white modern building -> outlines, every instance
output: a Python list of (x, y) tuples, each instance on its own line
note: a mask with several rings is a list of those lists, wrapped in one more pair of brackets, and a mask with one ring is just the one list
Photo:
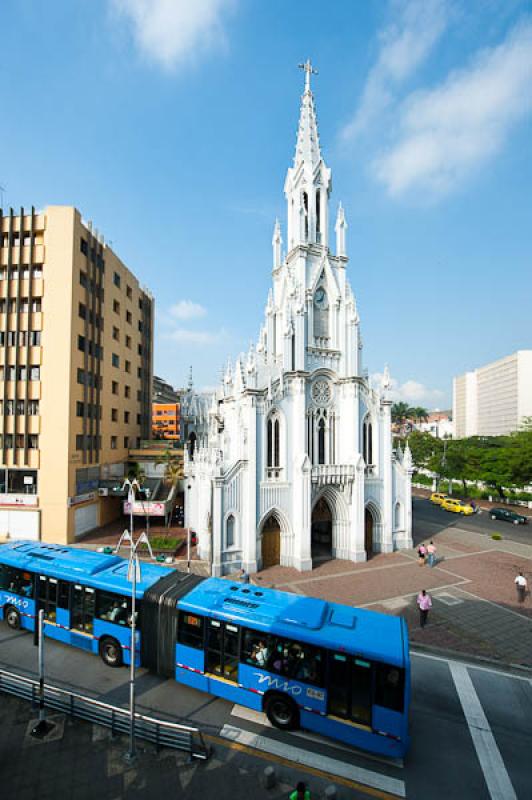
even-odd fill
[(362, 364), (362, 343), (356, 302), (347, 277), (346, 217), (340, 204), (335, 223), (336, 245), (334, 255), (329, 244), (329, 204), (332, 187), (331, 174), (321, 155), (313, 95), (310, 88), (311, 65), (307, 63), (294, 162), (287, 172), (284, 188), (287, 205), (285, 256), (280, 221), (274, 225), (272, 283), (257, 344), (229, 364), (217, 392), (212, 397), (208, 407), (190, 392), (183, 399), (183, 413), (187, 421), (188, 452), (185, 458), (185, 523), (198, 533), (200, 557), (212, 560), (213, 574), (226, 574), (243, 566), (249, 572), (277, 564), (308, 570), (319, 560), (332, 557), (362, 562), (373, 553), (412, 547), (411, 486), (411, 451), (392, 452), (388, 369), (380, 389), (372, 388)]
[(532, 417), (532, 350), (520, 350), (513, 354), (455, 378), (453, 382), (453, 416), (456, 438), (479, 435), (484, 436), (505, 435), (517, 430), (525, 417)]
[(452, 438), (454, 434), (454, 425), (452, 419), (452, 412), (448, 410), (441, 411), (437, 409), (428, 414), (427, 419), (415, 424), (415, 429), (420, 431), (429, 433), (434, 437), (444, 439)]

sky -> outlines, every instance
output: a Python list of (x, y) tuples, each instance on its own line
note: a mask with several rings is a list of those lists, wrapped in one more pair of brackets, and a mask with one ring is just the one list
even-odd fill
[(222, 366), (257, 338), (271, 281), (271, 237), (276, 216), (285, 224), (284, 177), (293, 159), (303, 76), (297, 65), (309, 57), (319, 72), (313, 79), (322, 153), (333, 174), (332, 221), (340, 200), (348, 218), (348, 275), (358, 303), (364, 344), (364, 364), (375, 377), (389, 364), (396, 399), (431, 408), (451, 406), (453, 376), (532, 345), (532, 89), (532, 5), (524, 0), (196, 0), (5, 0), (0, 3), (0, 184), (4, 207), (74, 204), (103, 234), (120, 258), (154, 294), (156, 305), (155, 372), (178, 387), (186, 384), (190, 364), (198, 389), (216, 386)]

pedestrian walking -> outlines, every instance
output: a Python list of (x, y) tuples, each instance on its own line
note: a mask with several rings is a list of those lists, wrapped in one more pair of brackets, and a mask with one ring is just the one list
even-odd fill
[(421, 544), (418, 549), (419, 565), (419, 566), (423, 566), (425, 563), (425, 558), (427, 553), (427, 549), (425, 545)]
[(436, 548), (432, 540), (431, 540), (429, 545), (427, 547), (428, 559), (428, 563), (429, 567), (433, 567), (435, 564), (435, 560)]
[(524, 603), (527, 590), (527, 581), (522, 572), (519, 572), (514, 581), (516, 586), (517, 594), (517, 599), (520, 604)]
[(424, 588), (419, 594), (417, 598), (417, 603), (419, 607), (420, 613), (420, 627), (424, 628), (427, 621), (429, 611), (432, 606), (432, 600), (430, 595), (429, 595)]
[(249, 574), (242, 568), (240, 575), (240, 579), (243, 583), (247, 584), (251, 583), (250, 582)]
[(289, 795), (289, 800), (311, 800), (310, 792), (307, 788), (304, 782), (300, 781), (297, 785), (295, 790)]

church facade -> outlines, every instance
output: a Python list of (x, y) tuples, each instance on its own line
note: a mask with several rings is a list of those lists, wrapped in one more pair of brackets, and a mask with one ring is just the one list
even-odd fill
[(286, 232), (287, 254), (283, 253), (281, 225), (276, 221), (273, 236), (272, 286), (268, 295), (263, 322), (256, 345), (229, 364), (218, 391), (209, 398), (188, 393), (182, 402), (188, 440), (185, 456), (185, 523), (197, 532), (200, 557), (211, 561), (213, 574), (222, 575), (243, 568), (250, 573), (277, 564), (308, 570), (325, 558), (365, 561), (372, 553), (412, 547), (411, 479), (412, 465), (409, 449), (392, 451), (390, 381), (386, 367), (380, 387), (372, 387), (362, 363), (362, 342), (356, 300), (347, 278), (346, 219), (341, 204), (335, 217), (335, 253), (329, 245), (329, 208), (332, 174), (322, 158), (313, 96), (310, 85), (311, 67), (307, 62), (293, 166), (288, 169), (284, 189), (287, 205)]

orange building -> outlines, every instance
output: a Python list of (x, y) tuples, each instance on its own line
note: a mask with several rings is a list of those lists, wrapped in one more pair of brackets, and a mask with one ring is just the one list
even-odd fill
[(152, 431), (154, 438), (160, 438), (172, 440), (180, 440), (180, 403), (152, 403)]

